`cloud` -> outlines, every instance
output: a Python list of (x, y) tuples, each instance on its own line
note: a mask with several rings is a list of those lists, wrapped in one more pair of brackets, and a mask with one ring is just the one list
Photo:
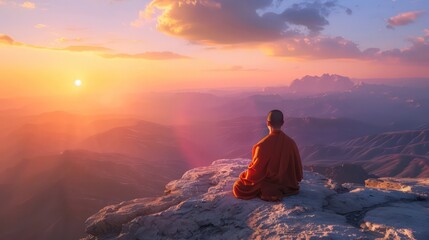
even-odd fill
[(83, 39), (78, 37), (76, 38), (59, 38), (55, 39), (56, 42), (61, 43), (77, 42), (81, 42), (82, 40)]
[(272, 1), (270, 0), (203, 0), (199, 1), (155, 0), (150, 3), (145, 12), (149, 15), (157, 10), (161, 10), (161, 14), (157, 19), (157, 29), (167, 34), (204, 44), (233, 44), (247, 42), (256, 42), (267, 41), (282, 38), (282, 33), (286, 34), (287, 28), (284, 23), (279, 14), (271, 13), (267, 13), (262, 16), (257, 15), (256, 10), (262, 8), (269, 7)]
[(412, 64), (420, 64), (429, 65), (429, 34), (425, 31), (425, 35), (412, 40), (412, 43), (410, 47), (402, 49), (394, 49), (383, 51), (378, 53), (379, 56), (385, 59), (389, 59), (394, 60), (405, 63)]
[(138, 19), (135, 20), (130, 23), (130, 26), (135, 27), (137, 28), (142, 26), (145, 20), (149, 19), (151, 17), (147, 15), (150, 15), (154, 13), (149, 13), (145, 11), (139, 11), (139, 15)]
[[(384, 51), (377, 48), (360, 49), (357, 43), (339, 36), (335, 37), (324, 36), (320, 33), (329, 25), (328, 17), (335, 11), (340, 10), (349, 15), (352, 14), (352, 10), (341, 5), (335, 0), (325, 0), (301, 1), (295, 4), (290, 5), (279, 11), (272, 12), (273, 7), (284, 6), (285, 0), (152, 0), (143, 11), (139, 11), (139, 17), (133, 24), (138, 26), (149, 19), (156, 19), (158, 30), (169, 35), (185, 39), (191, 42), (212, 47), (230, 48), (241, 47), (259, 47), (269, 55), (280, 57), (291, 57), (305, 59), (352, 59), (378, 61), (398, 61), (404, 63), (416, 63), (427, 62), (427, 38), (412, 42), (408, 48), (400, 49), (392, 49)], [(423, 14), (423, 11), (414, 11), (400, 14), (389, 19), (388, 24), (392, 27), (410, 24)], [(216, 69), (223, 71), (239, 71), (244, 70), (239, 65), (224, 69)]]
[(155, 60), (159, 60), (180, 59), (186, 59), (190, 57), (171, 52), (163, 51), (165, 52), (147, 52), (136, 54), (127, 54), (123, 53), (113, 54), (105, 54), (99, 55), (105, 58), (115, 58), (134, 59), (140, 59)]
[(401, 13), (388, 19), (386, 27), (392, 29), (393, 29), (398, 26), (402, 26), (410, 24), (414, 22), (418, 17), (422, 16), (425, 12), (426, 11), (409, 11), (411, 12), (407, 12)]
[(104, 52), (111, 51), (111, 49), (100, 46), (96, 46), (92, 45), (93, 46), (83, 45), (73, 45), (75, 46), (70, 46), (63, 48), (59, 49), (62, 50), (77, 52)]
[(330, 14), (332, 8), (336, 7), (336, 3), (333, 1), (328, 1), (324, 3), (317, 1), (311, 3), (307, 2), (297, 4), (293, 4), (290, 8), (286, 9), (282, 14), (285, 20), (289, 23), (297, 25), (305, 26), (306, 28), (314, 33), (317, 33), (323, 30), (325, 26), (329, 25), (327, 18)]
[(261, 71), (265, 71), (265, 70), (257, 68), (247, 68), (240, 65), (235, 65), (231, 66), (223, 68), (218, 68), (205, 70), (205, 71), (216, 72), (248, 72)]
[(101, 46), (93, 45), (75, 45), (69, 46), (62, 48), (54, 48), (39, 46), (32, 45), (19, 42), (15, 41), (12, 37), (4, 34), (0, 34), (0, 44), (15, 46), (19, 46), (39, 49), (43, 49), (57, 51), (63, 51), (85, 53), (93, 53), (101, 57), (110, 59), (114, 58), (133, 59), (159, 60), (184, 59), (189, 59), (189, 57), (175, 53), (166, 51), (162, 52), (148, 52), (136, 54), (119, 53), (115, 53), (112, 49)]
[(8, 45), (14, 45), (16, 43), (10, 36), (2, 34), (0, 34), (0, 43)]
[(44, 24), (36, 24), (34, 27), (38, 29), (46, 28), (48, 26)]
[(30, 9), (34, 9), (36, 8), (36, 4), (32, 2), (26, 1), (21, 4), (19, 5), (23, 8)]
[(345, 10), (348, 15), (351, 15), (353, 13), (351, 9), (350, 8), (346, 8)]
[(168, 0), (153, 0), (147, 6), (144, 11), (140, 11), (138, 20), (134, 21), (132, 25), (137, 26), (141, 25), (141, 21), (150, 18), (157, 20), (157, 30), (173, 36), (183, 38), (195, 43), (211, 45), (216, 44), (240, 44), (257, 43), (273, 41), (288, 37), (294, 37), (305, 34), (294, 26), (300, 26), (305, 28), (314, 34), (320, 32), (329, 23), (327, 19), (333, 9), (339, 7), (335, 1), (317, 1), (295, 4), (279, 13), (271, 12), (266, 12), (258, 15), (258, 11), (268, 9), (273, 6), (284, 2), (284, 0)]
[(265, 48), (268, 54), (272, 56), (287, 57), (297, 57), (305, 59), (321, 59), (344, 58), (362, 58), (365, 54), (359, 49), (357, 44), (349, 40), (339, 37), (310, 37), (306, 38), (299, 38), (279, 41), (265, 45)]
[(264, 45), (264, 49), (268, 55), (279, 57), (291, 57), (305, 59), (352, 59), (369, 61), (392, 62), (415, 65), (425, 65), (429, 64), (429, 31), (425, 28), (423, 36), (412, 39), (410, 46), (402, 49), (397, 48), (385, 50), (382, 50), (378, 48), (370, 48), (361, 50), (358, 45), (352, 41), (339, 37), (320, 37), (289, 39), (279, 41)]

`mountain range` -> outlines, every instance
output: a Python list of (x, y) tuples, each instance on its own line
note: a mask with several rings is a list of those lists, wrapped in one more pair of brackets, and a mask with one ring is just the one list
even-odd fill
[(347, 163), (360, 165), (369, 173), (382, 177), (429, 177), (429, 129), (422, 129), (420, 130), (414, 130), (390, 132), (365, 136), (342, 142), (323, 145), (315, 145), (304, 147), (301, 152), (306, 165), (325, 166), (341, 165)]
[[(343, 76), (327, 74), (319, 77), (307, 76), (296, 80), (289, 86), (241, 91), (154, 93), (130, 97), (127, 104), (116, 112), (99, 114), (102, 110), (85, 113), (77, 113), (65, 111), (42, 111), (36, 114), (30, 103), (21, 105), (14, 101), (0, 98), (0, 102), (10, 104), (0, 106), (0, 213), (0, 239), (75, 239), (84, 236), (84, 220), (104, 206), (141, 197), (156, 197), (162, 195), (165, 184), (180, 177), (189, 169), (210, 165), (215, 159), (250, 158), (251, 147), (268, 133), (265, 114), (276, 107), (285, 113), (285, 124), (283, 130), (297, 142), (307, 170), (320, 173), (338, 183), (352, 183), (363, 184), (366, 179), (377, 177), (428, 177), (429, 99), (426, 85), (391, 85), (360, 82)], [(242, 166), (231, 166), (234, 172), (228, 172), (232, 178)], [(198, 182), (187, 182), (193, 186), (198, 186)], [(47, 109), (44, 104), (40, 109)], [(210, 229), (210, 222), (205, 229)], [(90, 103), (85, 109), (91, 108)]]

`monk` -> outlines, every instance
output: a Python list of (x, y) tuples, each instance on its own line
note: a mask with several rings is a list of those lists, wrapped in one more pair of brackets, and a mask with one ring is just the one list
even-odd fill
[(236, 198), (245, 199), (251, 199), (257, 197), (267, 201), (280, 201), (283, 197), (298, 194), (299, 190), (299, 183), (303, 178), (302, 164), (299, 152), (296, 144), (293, 139), (286, 135), (281, 129), (284, 122), (282, 112), (278, 110), (272, 110), (268, 115), (267, 122), (267, 126), (269, 130), (269, 134), (252, 147), (252, 160), (247, 170), (241, 173), (238, 180), (233, 184), (233, 193)]

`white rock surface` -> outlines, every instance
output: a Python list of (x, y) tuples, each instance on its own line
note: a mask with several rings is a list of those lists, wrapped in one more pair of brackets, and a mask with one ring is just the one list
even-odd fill
[(225, 159), (215, 161), (210, 166), (193, 169), (185, 173), (181, 179), (170, 182), (166, 187), (166, 195), (156, 198), (137, 199), (104, 208), (87, 220), (87, 239), (292, 239), (320, 239), (373, 239), (378, 238), (429, 239), (428, 225), (428, 199), (429, 185), (427, 179), (419, 182), (413, 181), (414, 188), (419, 189), (418, 193), (411, 191), (406, 192), (391, 190), (371, 189), (354, 186), (351, 191), (345, 191), (321, 175), (305, 171), (300, 194), (286, 198), (279, 202), (265, 202), (259, 199), (247, 200), (240, 200), (233, 197), (231, 189), (240, 172), (247, 167), (249, 159)]

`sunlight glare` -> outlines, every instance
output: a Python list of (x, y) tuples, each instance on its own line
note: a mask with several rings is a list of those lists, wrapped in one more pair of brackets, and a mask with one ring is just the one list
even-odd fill
[(74, 83), (75, 86), (80, 87), (82, 85), (82, 81), (80, 80), (75, 80)]

